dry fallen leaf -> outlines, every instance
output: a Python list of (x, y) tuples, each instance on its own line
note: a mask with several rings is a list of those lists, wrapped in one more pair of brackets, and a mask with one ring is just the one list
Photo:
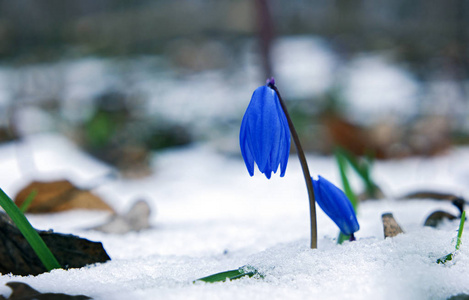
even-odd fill
[(87, 190), (83, 190), (76, 187), (66, 180), (58, 180), (60, 181), (44, 182), (34, 181), (24, 188), (16, 195), (15, 200), (16, 205), (20, 207), (25, 201), (28, 196), (35, 190), (37, 193), (34, 199), (25, 212), (32, 213), (42, 213), (57, 212), (74, 209), (105, 210), (113, 212), (113, 209), (99, 197)]
[(382, 159), (420, 155), (428, 156), (437, 155), (445, 152), (451, 146), (451, 142), (449, 138), (450, 120), (446, 117), (430, 117), (419, 119), (409, 126), (404, 126), (391, 119), (384, 118), (379, 122), (368, 127), (356, 124), (341, 116), (337, 115), (324, 115), (323, 122), (334, 145), (338, 145), (348, 150), (356, 155), (365, 155), (371, 153), (377, 158)]
[(403, 233), (403, 231), (392, 215), (392, 213), (384, 213), (386, 214), (382, 214), (382, 220), (384, 232), (384, 236), (385, 238), (389, 237), (393, 237), (401, 233)]
[(429, 215), (424, 224), (424, 226), (428, 226), (435, 227), (445, 219), (452, 220), (457, 218), (457, 217), (449, 213), (442, 211), (436, 211)]
[[(29, 275), (37, 275), (47, 271), (29, 244), (8, 216), (4, 213), (0, 213), (0, 273), (26, 276)], [(66, 269), (71, 268), (79, 268), (91, 264), (108, 261), (110, 259), (100, 242), (93, 242), (76, 236), (57, 233), (50, 231), (37, 231), (56, 258), (62, 267)]]
[(439, 192), (429, 191), (417, 191), (405, 195), (399, 198), (399, 199), (403, 200), (420, 199), (430, 199), (442, 201), (446, 201), (450, 202), (455, 206), (457, 207), (461, 215), (464, 210), (464, 208), (466, 201), (464, 198), (450, 193)]
[(4, 298), (6, 297), (0, 295), (0, 299), (11, 300), (66, 300), (73, 299), (78, 300), (93, 299), (89, 297), (84, 295), (79, 295), (73, 296), (61, 293), (41, 293), (28, 285), (24, 283), (20, 282), (8, 282), (5, 284), (13, 290), (9, 298)]

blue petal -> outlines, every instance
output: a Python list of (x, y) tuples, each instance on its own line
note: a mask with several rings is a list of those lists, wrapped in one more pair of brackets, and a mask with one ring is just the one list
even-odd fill
[(268, 161), (265, 167), (266, 168), (260, 171), (263, 173), (264, 173), (268, 180), (269, 179), (271, 178), (272, 170), (271, 166), (270, 161)]
[(242, 155), (246, 166), (251, 177), (252, 176), (254, 175), (254, 160), (250, 146), (248, 141), (250, 136), (247, 125), (246, 124), (246, 118), (244, 117), (241, 124), (240, 135), (240, 146)]
[(250, 174), (254, 174), (254, 163), (255, 161), (260, 171), (265, 174), (267, 178), (271, 178), (271, 173), (277, 171), (280, 164), (282, 177), (285, 173), (290, 147), (290, 134), (288, 124), (277, 95), (275, 91), (269, 87), (265, 86), (261, 86), (254, 91), (249, 105), (245, 113), (241, 124), (240, 133), (240, 148), (246, 165)]
[(265, 169), (267, 158), (265, 154), (265, 135), (262, 134), (264, 130), (263, 127), (264, 111), (263, 113), (264, 102), (263, 91), (259, 88), (254, 91), (252, 96), (251, 101), (246, 111), (245, 116), (248, 130), (250, 134), (248, 142), (251, 147), (252, 153), (255, 161), (261, 171)]
[(280, 139), (281, 150), (279, 154), (279, 161), (281, 169), (281, 173), (280, 175), (282, 178), (285, 174), (289, 156), (291, 144), (291, 139), (289, 126), (285, 115), (280, 105), (279, 101), (278, 100), (279, 118), (281, 122), (281, 141)]
[(345, 194), (341, 190), (324, 178), (318, 175), (318, 180), (312, 179), (315, 196), (316, 201), (323, 211), (333, 220), (343, 233), (349, 235), (359, 230), (359, 226), (353, 207)]
[[(270, 88), (266, 86), (262, 86), (256, 90), (260, 96), (261, 110), (261, 116), (259, 119), (259, 123), (256, 127), (258, 130), (258, 139), (260, 151), (259, 152), (260, 156), (255, 159), (260, 169), (265, 169), (270, 161), (271, 164), (276, 163), (272, 159), (271, 153), (275, 147), (278, 147), (279, 140), (277, 139), (279, 126), (275, 103), (275, 92)], [(273, 169), (271, 165), (267, 169), (272, 170)]]
[[(275, 114), (276, 120), (272, 127), (273, 132), (275, 140), (273, 143), (273, 147), (271, 153), (271, 164), (273, 172), (277, 172), (278, 168), (281, 163), (283, 156), (284, 158), (285, 147), (285, 143), (290, 141), (289, 136), (287, 141), (285, 138), (285, 127), (283, 122), (286, 118), (282, 108), (281, 107), (278, 96), (274, 91), (274, 97), (273, 101), (275, 105)], [(287, 130), (289, 134), (289, 129), (287, 124)]]

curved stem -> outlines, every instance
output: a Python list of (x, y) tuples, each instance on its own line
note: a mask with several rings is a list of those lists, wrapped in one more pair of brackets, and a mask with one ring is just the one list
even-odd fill
[(311, 176), (309, 170), (303, 149), (302, 148), (298, 135), (289, 114), (286, 106), (277, 88), (273, 83), (269, 83), (269, 87), (271, 87), (277, 94), (282, 108), (284, 112), (287, 119), (291, 134), (293, 140), (297, 150), (298, 156), (302, 169), (307, 188), (309, 200), (310, 208), (311, 235), (311, 248), (316, 250), (317, 246), (317, 224), (316, 220), (315, 199)]

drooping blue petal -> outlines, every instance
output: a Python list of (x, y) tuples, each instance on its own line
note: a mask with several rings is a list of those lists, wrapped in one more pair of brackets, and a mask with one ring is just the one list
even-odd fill
[(280, 176), (283, 177), (285, 173), (287, 165), (290, 150), (291, 144), (291, 139), (289, 126), (285, 115), (281, 109), (280, 103), (278, 103), (279, 108), (282, 112), (283, 113), (279, 115), (279, 118), (281, 122), (281, 141), (280, 139), (281, 150), (279, 154), (279, 158), (281, 171)]
[(316, 201), (321, 208), (336, 224), (344, 234), (349, 235), (359, 230), (359, 225), (352, 205), (344, 192), (323, 177), (318, 176), (318, 180), (312, 180)]
[(256, 162), (261, 170), (265, 170), (262, 172), (265, 174), (272, 171), (271, 165), (268, 163), (275, 163), (271, 161), (271, 154), (274, 148), (278, 146), (278, 142), (276, 139), (280, 127), (278, 123), (278, 115), (275, 109), (275, 98), (274, 96), (275, 92), (267, 86), (262, 87), (257, 89), (253, 98), (257, 95), (257, 99), (251, 99), (261, 105), (261, 109), (259, 121), (255, 129), (257, 136), (256, 140), (259, 144), (259, 155), (256, 159)]
[(286, 164), (288, 160), (289, 153), (290, 147), (290, 132), (287, 120), (284, 112), (280, 104), (277, 93), (274, 93), (275, 102), (275, 110), (277, 114), (276, 121), (276, 128), (279, 128), (278, 134), (275, 137), (274, 147), (271, 153), (272, 170), (276, 173), (280, 165), (281, 172), (280, 176), (283, 177), (285, 173), (286, 169)]
[(247, 125), (245, 119), (244, 117), (243, 120), (241, 124), (240, 137), (240, 146), (242, 155), (246, 166), (251, 177), (252, 176), (254, 175), (254, 158), (248, 141), (249, 139), (249, 129), (248, 131), (246, 127)]
[(270, 170), (276, 173), (277, 170), (279, 165), (279, 154), (281, 151), (281, 133), (282, 129), (280, 121), (277, 117), (272, 120), (272, 127), (270, 128), (279, 128), (279, 132), (272, 135), (272, 140), (270, 141), (272, 146), (269, 155), (269, 163)]
[(252, 176), (254, 172), (254, 161), (259, 169), (269, 180), (272, 172), (276, 173), (279, 167), (281, 168), (281, 176), (284, 176), (288, 159), (290, 147), (290, 133), (285, 114), (282, 109), (276, 92), (268, 86), (261, 86), (254, 91), (249, 105), (245, 113), (241, 124), (240, 133), (240, 146), (242, 155), (249, 173)]

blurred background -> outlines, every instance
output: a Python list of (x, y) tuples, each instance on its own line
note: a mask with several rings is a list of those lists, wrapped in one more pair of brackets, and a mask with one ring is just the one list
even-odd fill
[(154, 0), (119, 1), (103, 0), (64, 1), (0, 0), (0, 143), (16, 140), (35, 133), (52, 132), (66, 136), (95, 157), (115, 166), (130, 176), (143, 176), (148, 173), (149, 158), (154, 151), (197, 143), (207, 143), (230, 155), (239, 155), (238, 132), (243, 113), (255, 88), (265, 83), (266, 78), (274, 76), (307, 151), (329, 155), (338, 144), (359, 155), (370, 154), (383, 159), (417, 155), (424, 156), (444, 153), (450, 146), (468, 143), (469, 0), (410, 1), (398, 0)]

